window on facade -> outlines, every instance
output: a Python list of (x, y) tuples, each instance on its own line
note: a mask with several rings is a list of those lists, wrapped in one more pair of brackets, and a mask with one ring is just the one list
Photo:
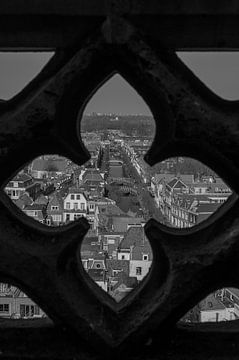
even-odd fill
[(52, 215), (52, 217), (53, 221), (57, 222), (61, 221), (61, 215)]
[(79, 201), (81, 197), (78, 193), (76, 196), (77, 201), (78, 199)]
[(70, 209), (70, 202), (66, 202), (66, 209)]
[(85, 210), (85, 204), (84, 203), (80, 203), (80, 210)]
[(9, 304), (0, 304), (0, 313), (9, 313)]
[(143, 254), (143, 260), (147, 261), (149, 258), (148, 254)]
[(0, 317), (15, 319), (20, 319), (20, 318), (24, 319), (38, 317), (47, 317), (47, 316), (40, 307), (36, 304), (24, 293), (16, 287), (6, 283), (0, 283), (0, 301), (1, 299), (0, 308)]
[(72, 193), (70, 197), (72, 201), (73, 200), (75, 199), (75, 195), (73, 194)]
[(142, 267), (136, 267), (136, 275), (142, 275)]
[(73, 206), (74, 206), (74, 210), (77, 210), (78, 208), (78, 203), (74, 203)]

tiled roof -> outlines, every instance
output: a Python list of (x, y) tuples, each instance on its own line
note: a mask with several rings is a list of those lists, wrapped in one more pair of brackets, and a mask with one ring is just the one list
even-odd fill
[(200, 310), (202, 311), (217, 310), (221, 310), (225, 309), (225, 305), (221, 302), (219, 298), (216, 298), (214, 294), (210, 294), (210, 295), (206, 297), (203, 301), (200, 302)]
[(168, 182), (175, 176), (172, 174), (163, 173), (161, 174), (160, 172), (159, 174), (155, 174), (154, 177), (156, 183), (158, 183), (162, 181)]
[(219, 208), (221, 204), (219, 203), (199, 203), (197, 207), (197, 213), (213, 213)]
[(138, 284), (137, 278), (135, 277), (129, 277), (126, 273), (122, 272), (120, 272), (117, 277), (118, 278), (118, 282), (113, 286), (113, 290), (116, 290), (119, 286), (123, 284), (128, 288), (135, 288)]
[(68, 190), (68, 194), (83, 194), (81, 195), (85, 196), (82, 190), (78, 188), (74, 187), (70, 187)]
[(180, 179), (176, 178), (173, 179), (166, 184), (173, 189), (174, 188), (181, 188), (185, 187), (183, 188), (187, 187), (187, 185), (183, 183)]
[(125, 272), (127, 274), (129, 274), (129, 261), (127, 260), (108, 259), (107, 259), (106, 260), (106, 265), (110, 275), (113, 271), (114, 270), (121, 270)]
[(25, 173), (20, 173), (16, 175), (11, 181), (19, 181), (23, 182), (27, 181), (32, 180), (32, 177), (29, 175)]
[(136, 218), (124, 215), (125, 216), (116, 216), (112, 217), (112, 222), (113, 230), (116, 232), (126, 232), (128, 228), (129, 225), (140, 224), (142, 223), (142, 218)]
[[(25, 205), (29, 205), (33, 204), (33, 200), (32, 199), (29, 195), (29, 194), (25, 192), (25, 193), (22, 194), (18, 200), (22, 202), (24, 205), (25, 207)], [(17, 203), (17, 201), (14, 202)]]
[(101, 205), (98, 206), (99, 212), (105, 215), (109, 215), (113, 216), (118, 215), (125, 215), (125, 213), (116, 205), (109, 203), (111, 204)]
[(35, 201), (36, 204), (41, 204), (46, 205), (48, 202), (48, 197), (43, 195), (42, 193), (40, 196), (39, 195)]
[(131, 247), (132, 246), (143, 246), (147, 240), (144, 232), (144, 228), (140, 226), (131, 226), (127, 231), (123, 240), (121, 241), (120, 246), (121, 249), (127, 249)]
[(239, 298), (239, 289), (235, 288), (225, 288), (228, 290), (234, 295)]
[(87, 169), (83, 175), (82, 178), (84, 182), (90, 182), (88, 181), (99, 182), (104, 182), (104, 180), (99, 171), (100, 170), (94, 169)]
[(197, 188), (195, 187), (206, 188), (210, 188), (208, 187), (212, 185), (211, 184), (204, 182), (196, 181), (198, 182), (194, 182), (192, 185), (192, 187)]
[(88, 275), (95, 281), (104, 281), (105, 277), (105, 270), (103, 269), (89, 269), (88, 271)]
[(44, 204), (35, 204), (35, 203), (31, 205), (27, 205), (24, 210), (31, 210), (40, 211), (44, 210), (45, 206)]
[(194, 175), (190, 174), (180, 174), (179, 177), (185, 184), (190, 185), (194, 182)]

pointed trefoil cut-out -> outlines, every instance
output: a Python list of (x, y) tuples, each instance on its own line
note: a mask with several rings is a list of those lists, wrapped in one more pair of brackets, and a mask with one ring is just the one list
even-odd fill
[(226, 100), (239, 100), (239, 80), (238, 76), (239, 72), (239, 52), (179, 52), (177, 54), (184, 63), (209, 89), (222, 98)]
[(54, 54), (53, 52), (43, 52), (39, 53), (35, 52), (14, 52), (0, 52), (0, 70), (1, 74), (0, 95), (0, 99), (4, 100), (8, 100), (16, 95), (36, 77)]

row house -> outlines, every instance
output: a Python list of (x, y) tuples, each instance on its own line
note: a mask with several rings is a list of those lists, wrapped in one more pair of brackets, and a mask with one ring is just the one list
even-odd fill
[(31, 217), (35, 220), (42, 223), (46, 223), (47, 215), (46, 209), (46, 205), (33, 203), (34, 204), (28, 205), (27, 205), (22, 209), (25, 214)]
[(33, 180), (31, 176), (25, 173), (19, 173), (6, 185), (5, 190), (5, 191), (9, 197), (13, 200), (18, 200), (29, 188), (33, 186)]
[(49, 202), (47, 206), (47, 224), (56, 226), (76, 220), (83, 216), (87, 218), (92, 229), (97, 231), (99, 221), (97, 201), (95, 200), (89, 200), (87, 195), (81, 190), (77, 188), (71, 188), (67, 190), (66, 195), (62, 196), (62, 193), (59, 191), (54, 192), (49, 198)]
[(215, 212), (219, 207), (221, 203), (215, 202), (210, 202), (207, 195), (203, 195), (199, 196), (194, 195), (186, 197), (184, 196), (179, 196), (175, 197), (171, 207), (171, 211), (168, 215), (169, 222), (173, 227), (184, 228), (191, 227), (196, 225), (205, 220)]
[(158, 204), (162, 212), (166, 217), (172, 226), (181, 228), (194, 226), (207, 218), (216, 211), (221, 204), (226, 201), (231, 192), (228, 186), (224, 184), (222, 180), (205, 182), (203, 181), (193, 181), (194, 179), (189, 175), (181, 175), (180, 177), (176, 177), (167, 182), (158, 176), (157, 189), (155, 198), (157, 198)]
[(162, 206), (161, 206), (163, 214), (168, 218), (170, 218), (171, 213), (171, 209), (173, 201), (173, 197), (177, 194), (180, 193), (187, 194), (191, 191), (190, 190), (189, 186), (184, 183), (181, 179), (177, 178), (173, 178), (172, 180), (167, 183), (166, 184), (164, 190), (163, 188)]
[(106, 257), (105, 253), (101, 250), (101, 246), (98, 241), (98, 237), (86, 237), (83, 242), (81, 247), (80, 254), (81, 259), (83, 267), (88, 274), (95, 283), (99, 286), (105, 291), (107, 291), (108, 285), (107, 276)]
[(53, 226), (58, 226), (62, 224), (64, 222), (63, 217), (63, 209), (64, 211), (63, 199), (60, 193), (61, 192), (56, 191), (51, 195), (49, 197), (49, 201), (47, 207), (47, 224)]
[(64, 212), (63, 213), (63, 221), (64, 223), (76, 220), (83, 216), (86, 217), (87, 213), (87, 201), (85, 196), (79, 189), (75, 188), (70, 188), (66, 197), (64, 198), (63, 203)]
[(157, 207), (160, 207), (163, 203), (163, 199), (165, 186), (171, 179), (172, 181), (173, 176), (172, 174), (162, 173), (159, 174), (155, 174), (151, 179), (151, 185), (150, 183), (151, 190), (154, 195), (154, 197)]
[(13, 286), (1, 286), (3, 285), (1, 282), (0, 301), (0, 317), (6, 318), (23, 319), (33, 318), (46, 317), (46, 315), (39, 306), (34, 303), (29, 297), (17, 288)]
[(234, 303), (223, 298), (217, 292), (207, 296), (204, 300), (200, 302), (199, 307), (200, 316), (199, 317), (199, 322), (215, 322), (235, 320), (238, 318), (238, 311), (233, 304)]
[(138, 281), (141, 281), (147, 274), (151, 266), (153, 258), (152, 250), (148, 240), (144, 232), (144, 228), (141, 226), (131, 226), (128, 230), (120, 244), (118, 249), (117, 260), (129, 260), (129, 277), (136, 277)]

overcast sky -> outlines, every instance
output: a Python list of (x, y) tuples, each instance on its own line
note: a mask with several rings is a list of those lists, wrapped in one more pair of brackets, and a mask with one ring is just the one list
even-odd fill
[[(231, 100), (235, 100), (239, 99), (239, 52), (229, 53), (204, 53), (195, 53), (179, 53), (181, 58), (200, 79), (206, 83), (208, 87), (224, 98)], [(89, 102), (85, 109), (85, 113), (97, 112), (101, 113), (134, 114), (151, 114), (149, 108), (133, 88), (119, 75), (115, 75), (99, 89)], [(0, 99), (8, 99), (20, 91), (42, 68), (52, 55), (51, 53), (0, 53)]]

